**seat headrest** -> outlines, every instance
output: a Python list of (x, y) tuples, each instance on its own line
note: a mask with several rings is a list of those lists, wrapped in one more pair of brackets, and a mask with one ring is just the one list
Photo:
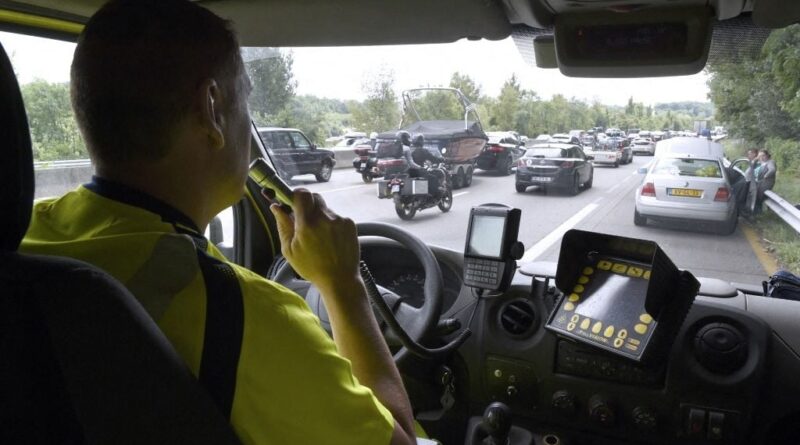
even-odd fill
[(32, 148), (26, 112), (14, 71), (4, 49), (0, 43), (0, 215), (4, 215), (0, 219), (0, 250), (13, 251), (17, 249), (22, 238), (27, 230), (31, 215), (34, 187)]

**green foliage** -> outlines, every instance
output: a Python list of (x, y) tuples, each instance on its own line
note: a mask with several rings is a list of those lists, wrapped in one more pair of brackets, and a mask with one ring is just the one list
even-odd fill
[(70, 102), (68, 83), (52, 83), (42, 80), (36, 80), (30, 83), (22, 85), (21, 90), (25, 104), (30, 126), (34, 157), (35, 161), (44, 161), (78, 159), (88, 158), (88, 154), (73, 115)]
[(288, 105), (295, 93), (296, 83), (293, 79), (292, 67), (293, 63), (293, 57), (291, 53), (285, 52), (272, 48), (242, 48), (242, 56), (245, 61), (245, 67), (253, 86), (253, 90), (248, 100), (251, 111), (255, 114), (262, 116), (273, 116), (278, 114)]
[(472, 78), (467, 75), (462, 74), (458, 72), (454, 72), (449, 83), (449, 87), (459, 89), (465, 97), (474, 103), (480, 103), (483, 99), (482, 93), (480, 87)]
[(353, 124), (358, 131), (370, 132), (375, 131), (379, 132), (396, 129), (400, 119), (400, 112), (398, 99), (394, 89), (394, 72), (382, 69), (365, 80), (362, 87), (367, 97), (363, 103), (351, 102), (347, 105), (353, 117)]

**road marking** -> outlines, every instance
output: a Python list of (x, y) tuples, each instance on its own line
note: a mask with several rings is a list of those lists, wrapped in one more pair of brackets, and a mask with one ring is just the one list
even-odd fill
[(520, 262), (526, 262), (533, 261), (545, 252), (563, 236), (567, 231), (571, 229), (600, 206), (596, 203), (590, 203), (580, 211), (567, 220), (545, 237), (525, 252)]
[(613, 194), (616, 189), (621, 186), (625, 184), (630, 178), (631, 177), (627, 177), (610, 188), (606, 193), (609, 194)]
[(453, 197), (456, 197), (464, 195), (470, 193), (467, 191), (463, 192), (461, 192), (453, 195)]
[(752, 227), (747, 223), (739, 224), (743, 232), (758, 260), (767, 274), (772, 276), (779, 268), (777, 262), (764, 250), (760, 242), (760, 237)]
[(364, 187), (364, 186), (368, 184), (361, 184), (359, 185), (351, 186), (333, 189), (320, 191), (319, 193), (329, 193), (342, 191), (352, 189)]

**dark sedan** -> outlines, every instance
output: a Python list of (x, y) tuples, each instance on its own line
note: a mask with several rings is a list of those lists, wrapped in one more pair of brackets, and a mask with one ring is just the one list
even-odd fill
[(476, 160), (477, 167), (483, 170), (494, 170), (498, 173), (504, 175), (510, 175), (516, 162), (524, 153), (524, 144), (518, 136), (513, 132), (487, 132), (489, 140), (481, 152)]
[(518, 162), (516, 178), (516, 190), (521, 193), (526, 191), (529, 186), (537, 185), (544, 189), (556, 187), (566, 189), (569, 194), (575, 196), (582, 186), (585, 190), (592, 186), (593, 178), (593, 168), (590, 157), (587, 157), (579, 146), (559, 143), (552, 143), (534, 146), (528, 149), (525, 154)]

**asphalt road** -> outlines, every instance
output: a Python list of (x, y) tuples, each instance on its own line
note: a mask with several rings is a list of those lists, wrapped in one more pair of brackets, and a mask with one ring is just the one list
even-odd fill
[(739, 227), (733, 235), (725, 236), (678, 227), (654, 226), (638, 227), (633, 224), (634, 200), (635, 189), (642, 179), (636, 170), (652, 160), (647, 156), (635, 156), (633, 163), (617, 168), (596, 165), (593, 187), (573, 197), (561, 192), (544, 193), (534, 188), (523, 194), (515, 192), (513, 176), (497, 176), (489, 172), (477, 171), (471, 187), (455, 190), (452, 211), (443, 214), (437, 207), (418, 212), (413, 221), (402, 221), (397, 217), (391, 200), (377, 198), (376, 183), (365, 184), (353, 169), (336, 169), (329, 183), (316, 183), (312, 175), (295, 177), (291, 182), (293, 187), (304, 187), (321, 194), (332, 209), (359, 222), (376, 221), (391, 223), (403, 227), (429, 243), (461, 251), (464, 247), (469, 213), (472, 206), (492, 202), (497, 202), (520, 208), (522, 215), (519, 239), (525, 244), (526, 252), (523, 261), (543, 260), (557, 261), (561, 237), (567, 230), (574, 228), (656, 241), (678, 267), (689, 270), (697, 276), (717, 278), (732, 282), (758, 284), (768, 276)]

